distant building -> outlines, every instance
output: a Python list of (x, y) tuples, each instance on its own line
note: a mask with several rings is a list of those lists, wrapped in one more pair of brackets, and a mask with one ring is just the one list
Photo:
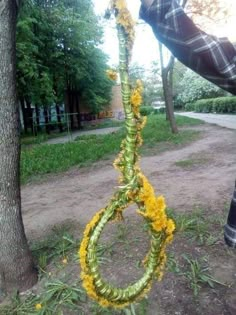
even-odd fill
[(103, 111), (98, 114), (98, 119), (105, 118), (112, 118), (120, 120), (124, 119), (124, 111), (122, 101), (121, 86), (120, 84), (118, 85), (113, 86), (112, 91), (112, 99), (110, 105)]
[[(121, 89), (121, 85), (116, 85), (112, 87), (112, 98), (111, 103), (100, 112), (98, 114), (94, 114), (89, 107), (78, 98), (75, 99), (74, 104), (70, 104), (70, 108), (67, 108), (68, 101), (65, 105), (60, 105), (60, 115), (61, 123), (67, 128), (76, 129), (83, 126), (91, 124), (98, 124), (103, 119), (107, 119), (107, 118), (120, 120), (124, 119), (124, 113), (122, 101)], [(32, 133), (36, 127), (37, 129), (36, 114), (36, 110), (34, 105), (31, 105), (29, 109), (26, 108), (26, 104), (25, 104), (22, 112), (22, 106), (19, 106), (20, 110), (20, 115), (21, 129), (24, 130), (24, 123), (26, 123), (28, 127), (32, 129)], [(49, 123), (57, 126), (57, 113), (54, 105), (53, 104), (47, 112), (47, 116), (49, 119)], [(43, 108), (39, 107), (38, 112), (38, 125), (45, 126), (45, 113)]]
[[(94, 124), (99, 123), (99, 120), (103, 119), (107, 119), (107, 118), (120, 120), (124, 119), (124, 111), (122, 101), (121, 89), (121, 85), (120, 84), (112, 87), (112, 98), (111, 103), (100, 112), (97, 114), (92, 113), (88, 106), (85, 105), (87, 104), (80, 104), (80, 117), (81, 125), (84, 126), (82, 125)], [(74, 117), (75, 122), (76, 124), (76, 117)]]

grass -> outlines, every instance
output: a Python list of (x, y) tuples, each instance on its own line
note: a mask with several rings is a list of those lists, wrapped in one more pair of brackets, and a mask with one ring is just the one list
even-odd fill
[(205, 158), (200, 158), (202, 157), (196, 158), (197, 157), (193, 157), (188, 159), (182, 160), (175, 162), (175, 165), (182, 168), (186, 168), (187, 169), (192, 167), (197, 166), (203, 165), (209, 162), (209, 159)]
[[(100, 135), (84, 135), (74, 142), (70, 142), (62, 144), (48, 145), (49, 144), (34, 145), (30, 147), (23, 147), (21, 154), (21, 178), (23, 184), (34, 178), (40, 177), (45, 174), (57, 173), (65, 171), (74, 166), (82, 167), (90, 165), (95, 162), (103, 159), (107, 159), (119, 152), (121, 140), (125, 137), (125, 129), (121, 127), (121, 130), (114, 134)], [(198, 138), (199, 132), (192, 130), (183, 130), (178, 133), (180, 134), (172, 134), (164, 115), (152, 115), (148, 117), (148, 125), (144, 128), (143, 133), (144, 145), (142, 149), (142, 153), (149, 153), (149, 149), (155, 149), (164, 145), (166, 149), (176, 145), (182, 145), (190, 142)], [(186, 117), (181, 116), (177, 116), (177, 122), (179, 126), (194, 126), (200, 124), (201, 121)]]
[(175, 220), (176, 226), (176, 232), (183, 234), (184, 236), (200, 245), (211, 246), (218, 242), (221, 237), (222, 237), (219, 233), (216, 228), (222, 229), (225, 222), (224, 216), (216, 215), (212, 215), (209, 219), (207, 213), (204, 209), (200, 208), (196, 208), (190, 213), (174, 214), (172, 209), (168, 209), (169, 216)]
[(208, 265), (207, 260), (204, 256), (200, 259), (195, 259), (184, 254), (183, 257), (186, 263), (187, 267), (185, 271), (182, 275), (186, 278), (187, 281), (189, 286), (193, 291), (193, 295), (196, 297), (199, 293), (202, 286), (207, 285), (211, 287), (212, 288), (214, 288), (214, 283), (216, 283), (221, 284), (209, 274), (209, 269)]
[(35, 145), (40, 144), (50, 139), (57, 138), (65, 136), (66, 136), (69, 134), (65, 131), (61, 133), (58, 133), (60, 132), (54, 133), (49, 134), (49, 135), (44, 132), (39, 132), (37, 136), (29, 135), (25, 135), (21, 136), (21, 144), (23, 147), (26, 146), (31, 145)]

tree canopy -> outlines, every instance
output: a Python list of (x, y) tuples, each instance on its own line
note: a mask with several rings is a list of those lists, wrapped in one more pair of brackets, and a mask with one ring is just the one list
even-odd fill
[(196, 73), (188, 69), (183, 75), (181, 80), (177, 83), (176, 81), (175, 89), (176, 88), (178, 92), (177, 99), (177, 103), (182, 104), (191, 103), (197, 100), (201, 99), (212, 98), (226, 95), (228, 93), (223, 90), (212, 83), (203, 78)]
[[(62, 103), (65, 99), (66, 94), (76, 93), (80, 100), (84, 102), (94, 111), (109, 103), (111, 95), (111, 81), (106, 77), (107, 57), (98, 47), (102, 40), (103, 32), (98, 17), (94, 14), (92, 0), (58, 0), (54, 1), (38, 0), (24, 0), (21, 7), (17, 24), (17, 79), (18, 93), (20, 97), (29, 102), (43, 107), (51, 105), (53, 103)], [(71, 103), (71, 95), (67, 95), (70, 100)]]

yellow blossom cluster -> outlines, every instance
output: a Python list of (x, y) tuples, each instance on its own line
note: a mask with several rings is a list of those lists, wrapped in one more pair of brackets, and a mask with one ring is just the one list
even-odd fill
[(159, 233), (164, 232), (166, 236), (164, 241), (162, 242), (161, 249), (159, 255), (159, 263), (156, 269), (156, 274), (159, 281), (162, 279), (165, 266), (167, 258), (165, 253), (166, 245), (172, 241), (173, 237), (173, 233), (175, 229), (175, 225), (173, 220), (168, 218), (165, 211), (166, 209), (166, 205), (165, 200), (163, 196), (156, 197), (154, 190), (152, 186), (144, 175), (140, 173), (139, 175), (141, 179), (142, 185), (139, 195), (139, 199), (143, 204), (144, 211), (138, 211), (139, 214), (150, 221), (151, 228), (153, 229), (154, 233)]
[(107, 69), (109, 70), (106, 70), (106, 75), (107, 73), (108, 78), (114, 81), (116, 81), (117, 80), (118, 76), (116, 71), (111, 69)]
[(42, 308), (42, 304), (41, 303), (37, 303), (35, 306), (36, 311), (37, 310), (41, 310)]
[(175, 225), (173, 221), (173, 220), (167, 218), (166, 211), (165, 213), (166, 207), (166, 205), (165, 200), (163, 196), (160, 196), (156, 197), (155, 194), (154, 190), (152, 186), (144, 175), (140, 173), (139, 175), (141, 179), (142, 183), (142, 187), (140, 191), (139, 198), (139, 200), (143, 203), (145, 210), (144, 212), (140, 211), (139, 212), (141, 215), (150, 220), (153, 230), (157, 232), (161, 232), (163, 229), (167, 235), (170, 236), (172, 235), (174, 230), (175, 230)]
[(131, 94), (131, 98), (130, 100), (134, 113), (134, 114), (138, 115), (139, 111), (139, 106), (141, 105), (142, 101), (142, 99), (143, 85), (141, 80), (137, 80), (136, 82), (136, 86), (133, 90)]
[(134, 27), (135, 23), (128, 9), (127, 10), (127, 5), (126, 0), (112, 0), (111, 3), (112, 7), (116, 9), (118, 13), (116, 17), (117, 24), (123, 26), (124, 29), (127, 36), (127, 47), (129, 52), (131, 52), (132, 49), (135, 36), (135, 34)]

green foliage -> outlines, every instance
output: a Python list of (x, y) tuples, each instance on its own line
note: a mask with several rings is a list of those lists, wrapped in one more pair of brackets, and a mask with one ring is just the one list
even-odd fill
[[(119, 152), (121, 140), (124, 138), (125, 133), (123, 127), (120, 131), (114, 134), (102, 135), (85, 136), (77, 138), (79, 141), (62, 144), (50, 145), (44, 144), (32, 146), (31, 148), (22, 148), (21, 161), (21, 179), (23, 183), (35, 176), (40, 176), (44, 174), (55, 173), (61, 172), (67, 170), (71, 167), (76, 165), (79, 167), (87, 166), (101, 159), (105, 159)], [(144, 148), (156, 146), (159, 142), (166, 142), (169, 144), (182, 144), (193, 140), (197, 133), (193, 131), (189, 130), (182, 131), (176, 135), (172, 134), (164, 115), (151, 115), (148, 119), (147, 126), (143, 129)], [(201, 121), (185, 117), (179, 116), (177, 118), (177, 122), (180, 126), (187, 125), (193, 125), (197, 124)]]
[(151, 106), (141, 106), (140, 109), (140, 114), (143, 116), (148, 116), (153, 113), (154, 113), (154, 108)]
[(183, 106), (188, 103), (191, 103), (204, 98), (204, 99), (216, 97), (226, 95), (226, 92), (219, 88), (217, 86), (203, 78), (194, 72), (190, 70), (189, 70), (184, 73), (184, 75), (177, 88), (178, 92), (177, 96), (175, 99), (175, 105), (179, 106)]
[(163, 92), (160, 74), (160, 68), (158, 62), (154, 61), (155, 62), (152, 62), (150, 71), (145, 71), (145, 68), (135, 63), (131, 65), (130, 70), (130, 74), (131, 86), (135, 86), (137, 78), (142, 80), (144, 84), (143, 97), (143, 104), (144, 106), (148, 106), (152, 105), (152, 103), (158, 100), (163, 99)]
[(58, 231), (54, 229), (52, 234), (47, 237), (46, 239), (32, 243), (30, 246), (32, 253), (38, 264), (40, 270), (43, 271), (48, 263), (53, 259), (61, 257), (62, 258), (66, 257), (70, 251), (78, 249), (79, 244), (79, 240), (74, 239), (73, 235), (72, 235), (67, 231), (62, 230)]
[(194, 111), (195, 109), (194, 103), (186, 103), (184, 106), (185, 111)]
[(140, 109), (140, 114), (143, 116), (148, 116), (152, 114), (156, 115), (157, 114), (161, 113), (165, 113), (165, 107), (162, 107), (158, 109), (151, 106), (141, 106)]
[(20, 98), (41, 106), (47, 106), (51, 105), (55, 102), (60, 103), (64, 102), (65, 91), (72, 91), (77, 93), (81, 101), (86, 102), (95, 112), (110, 102), (112, 82), (107, 77), (105, 71), (107, 68), (107, 56), (97, 47), (101, 42), (103, 36), (101, 25), (93, 10), (93, 4), (91, 0), (87, 1), (83, 0), (67, 1), (62, 0), (56, 1), (43, 1), (27, 0), (23, 2), (20, 11), (17, 26), (17, 79), (18, 91)]
[(209, 99), (202, 99), (197, 101), (193, 104), (194, 110), (195, 112), (210, 113), (235, 113), (236, 111), (236, 97), (232, 97), (228, 96), (229, 97), (224, 97)]
[(194, 259), (186, 255), (183, 255), (184, 259), (187, 264), (187, 269), (183, 274), (188, 282), (189, 283), (189, 287), (193, 290), (193, 293), (195, 297), (198, 295), (200, 290), (203, 285), (207, 285), (211, 287), (212, 288), (214, 288), (214, 283), (219, 283), (217, 280), (212, 277), (209, 273), (209, 268), (207, 265), (207, 259), (203, 257), (202, 259), (198, 260), (199, 259)]

